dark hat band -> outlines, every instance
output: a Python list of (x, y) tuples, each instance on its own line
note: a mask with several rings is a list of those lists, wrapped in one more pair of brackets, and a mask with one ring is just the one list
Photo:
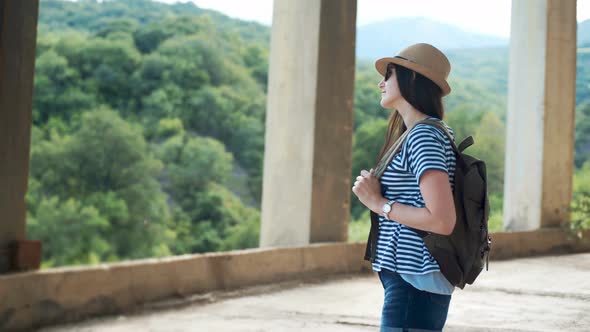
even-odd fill
[(415, 62), (407, 58), (400, 56), (397, 55), (393, 57), (397, 58), (407, 61), (414, 63), (415, 63)]

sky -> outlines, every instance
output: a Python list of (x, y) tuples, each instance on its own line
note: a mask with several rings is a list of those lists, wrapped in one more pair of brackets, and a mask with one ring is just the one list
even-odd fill
[[(504, 37), (509, 37), (510, 31), (510, 22), (511, 0), (412, 0), (357, 0), (357, 26), (398, 17), (408, 17), (417, 16), (426, 17), (441, 22), (448, 23), (469, 31)], [(272, 22), (272, 10), (273, 0), (190, 0), (198, 6), (219, 11), (229, 16), (245, 20), (258, 22), (270, 26)], [(577, 22), (590, 19), (590, 0), (577, 0)], [(189, 0), (156, 0), (164, 3), (185, 2)]]

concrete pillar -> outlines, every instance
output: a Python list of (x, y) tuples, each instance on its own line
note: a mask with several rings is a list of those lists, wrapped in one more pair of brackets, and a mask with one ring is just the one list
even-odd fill
[(350, 181), (353, 120), (353, 98), (355, 59), (356, 0), (275, 0), (272, 30), (266, 123), (265, 151), (262, 204), (261, 246), (282, 246), (307, 244), (312, 242), (343, 241), (347, 239), (351, 185)]
[(528, 230), (544, 227), (557, 226), (569, 220), (568, 208), (572, 197), (575, 105), (576, 53), (576, 0), (519, 0), (512, 3), (507, 130), (504, 207), (504, 225), (507, 230)]
[(16, 241), (25, 239), (26, 223), (25, 196), (27, 189), (29, 166), (30, 135), (32, 116), (32, 99), (38, 8), (38, 0), (29, 0), (11, 1), (5, 0), (0, 2), (0, 185), (0, 273), (9, 270), (9, 256), (13, 253), (7, 248)]

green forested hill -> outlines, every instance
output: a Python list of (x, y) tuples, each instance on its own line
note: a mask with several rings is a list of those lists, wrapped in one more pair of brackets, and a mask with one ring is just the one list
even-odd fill
[(29, 191), (27, 196), (29, 237), (43, 239), (45, 266), (72, 264), (229, 249), (258, 246), (259, 204), (261, 185), (269, 30), (259, 25), (232, 20), (222, 15), (202, 10), (191, 4), (171, 6), (147, 1), (80, 1), (76, 2), (42, 1), (40, 6), (33, 113), (33, 129)]
[[(44, 266), (90, 263), (145, 257), (254, 247), (258, 246), (268, 59), (270, 30), (263, 25), (231, 19), (219, 13), (201, 9), (192, 4), (167, 5), (146, 0), (92, 1), (42, 1), (40, 7), (33, 109), (33, 124), (29, 186), (27, 197), (29, 237), (44, 240)], [(504, 148), (504, 116), (506, 105), (507, 49), (483, 49), (448, 53), (454, 66), (451, 81), (454, 91), (445, 101), (448, 120), (460, 138), (472, 133), (476, 137), (476, 153), (488, 161), (493, 204), (500, 215)], [(371, 165), (383, 140), (388, 112), (379, 107), (378, 76), (370, 63), (359, 61), (355, 85), (355, 128), (353, 158), (353, 174)], [(579, 107), (578, 163), (583, 164), (590, 146), (590, 107)], [(579, 96), (588, 101), (590, 72), (579, 64)], [(363, 208), (353, 199), (353, 219), (362, 219)]]
[[(96, 33), (107, 30), (132, 32), (139, 26), (159, 25), (164, 20), (186, 16), (208, 16), (218, 29), (224, 32), (226, 38), (234, 34), (247, 42), (266, 45), (269, 41), (270, 31), (267, 27), (256, 23), (232, 19), (227, 16), (215, 11), (200, 8), (190, 2), (168, 5), (157, 2), (142, 0), (109, 0), (101, 2), (93, 0), (79, 0), (75, 2), (60, 0), (41, 0), (40, 7), (39, 25), (44, 29), (53, 31), (74, 30), (81, 30)], [(152, 30), (152, 37), (163, 34)], [(175, 33), (181, 31), (171, 31)]]

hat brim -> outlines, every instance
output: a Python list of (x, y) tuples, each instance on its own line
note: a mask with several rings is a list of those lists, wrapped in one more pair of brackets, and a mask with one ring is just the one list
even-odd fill
[(393, 57), (385, 57), (375, 61), (375, 67), (378, 72), (383, 76), (385, 76), (386, 69), (388, 64), (391, 63), (402, 66), (419, 73), (426, 77), (432, 81), (441, 88), (442, 92), (442, 96), (446, 96), (451, 92), (451, 88), (445, 79), (441, 78), (439, 74), (427, 67), (421, 65), (401, 58)]

